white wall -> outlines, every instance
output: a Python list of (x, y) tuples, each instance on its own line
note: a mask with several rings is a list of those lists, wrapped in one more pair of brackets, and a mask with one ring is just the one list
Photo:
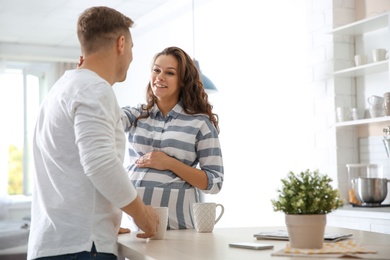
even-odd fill
[[(290, 170), (301, 171), (309, 168), (315, 169), (311, 162), (311, 151), (313, 146), (311, 94), (307, 81), (306, 45), (307, 41), (306, 14), (305, 0), (285, 0), (265, 1), (245, 0), (241, 1), (225, 0), (195, 0), (195, 58), (199, 60), (202, 72), (214, 82), (220, 92), (208, 96), (220, 118), (221, 139), (225, 171), (225, 180), (223, 188), (219, 194), (206, 196), (206, 200), (225, 204), (225, 215), (216, 226), (251, 226), (284, 224), (283, 214), (273, 212), (270, 200), (275, 197), (275, 191), (280, 185), (280, 181)], [(134, 59), (129, 72), (127, 81), (114, 87), (121, 106), (144, 102), (145, 90), (149, 76), (150, 63), (154, 54), (171, 45), (179, 46), (193, 56), (193, 41), (191, 1), (174, 1), (157, 12), (136, 22), (136, 26), (133, 30), (134, 50)], [(156, 16), (166, 18), (180, 13), (177, 18), (164, 23), (160, 21), (152, 24), (147, 23)]]

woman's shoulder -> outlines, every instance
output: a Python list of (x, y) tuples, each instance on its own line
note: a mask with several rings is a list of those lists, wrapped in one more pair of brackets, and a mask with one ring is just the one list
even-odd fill
[(138, 104), (135, 106), (131, 106), (129, 105), (122, 107), (122, 109), (128, 112), (135, 113), (139, 113), (141, 112), (144, 105), (145, 104), (140, 104), (142, 103)]

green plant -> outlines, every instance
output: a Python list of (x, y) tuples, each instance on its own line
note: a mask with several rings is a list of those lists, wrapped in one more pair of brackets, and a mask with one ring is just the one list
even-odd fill
[(271, 202), (272, 202), (274, 211), (281, 211), (287, 214), (325, 214), (330, 212), (343, 206), (344, 203), (340, 196), (338, 189), (334, 189), (331, 185), (332, 179), (325, 174), (320, 174), (318, 170), (311, 172), (307, 170), (298, 174), (294, 174), (291, 170), (288, 174), (286, 178), (282, 179), (282, 187), (276, 191), (279, 193), (278, 199), (272, 199)]

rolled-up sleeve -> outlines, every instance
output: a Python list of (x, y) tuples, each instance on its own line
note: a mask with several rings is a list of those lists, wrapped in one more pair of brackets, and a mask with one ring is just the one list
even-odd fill
[(206, 172), (208, 179), (208, 185), (206, 190), (202, 190), (204, 193), (213, 194), (219, 193), (222, 188), (222, 186), (224, 179), (224, 172), (222, 154), (220, 143), (217, 130), (214, 127), (211, 122), (207, 122), (207, 124), (204, 124), (199, 130), (196, 147), (197, 153), (199, 160), (199, 164), (200, 168)]

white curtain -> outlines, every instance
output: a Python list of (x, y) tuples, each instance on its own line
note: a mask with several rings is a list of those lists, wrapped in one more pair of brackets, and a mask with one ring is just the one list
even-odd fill
[[(8, 192), (8, 146), (6, 141), (7, 137), (7, 134), (1, 134), (0, 137), (0, 220), (8, 218), (7, 196)], [(0, 59), (0, 76), (3, 76), (5, 69), (5, 63)], [(0, 100), (1, 104), (7, 104), (8, 95), (0, 95)], [(5, 91), (7, 86), (1, 86), (1, 91)]]
[(9, 218), (8, 217), (8, 209), (7, 202), (8, 186), (8, 147), (6, 144), (5, 140), (6, 136), (2, 135), (0, 135), (0, 158), (3, 162), (0, 163), (0, 220)]
[[(8, 174), (8, 148), (7, 135), (0, 135), (0, 220), (8, 218)], [(66, 70), (73, 69), (77, 68), (77, 62), (71, 63), (63, 62), (53, 64), (53, 69), (45, 72), (53, 75), (48, 75), (52, 80), (46, 83), (49, 85), (46, 88), (47, 90), (51, 88), (52, 84), (63, 75)], [(6, 95), (0, 95), (0, 102), (5, 104), (10, 101), (7, 100), (8, 96)], [(5, 85), (0, 87), (6, 87)]]
[(58, 62), (57, 68), (58, 78), (59, 78), (63, 75), (66, 70), (69, 70), (77, 68), (77, 63), (61, 62), (59, 64)]

